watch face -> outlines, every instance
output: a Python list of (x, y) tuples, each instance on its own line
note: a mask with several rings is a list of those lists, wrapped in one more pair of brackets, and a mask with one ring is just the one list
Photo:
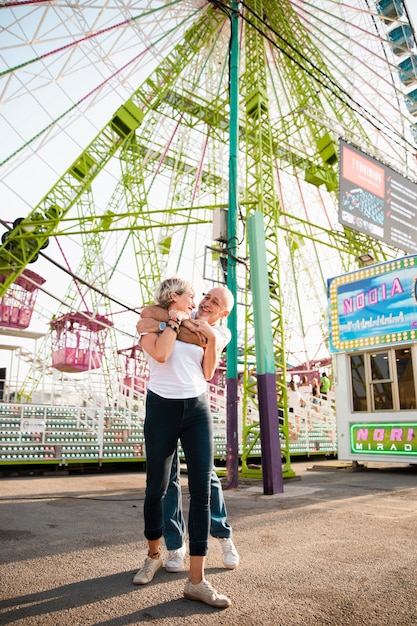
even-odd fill
[(164, 331), (165, 330), (167, 325), (166, 322), (160, 322), (159, 327), (160, 331)]

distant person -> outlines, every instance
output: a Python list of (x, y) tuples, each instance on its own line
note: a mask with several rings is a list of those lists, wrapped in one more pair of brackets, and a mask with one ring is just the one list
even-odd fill
[(298, 390), (302, 397), (305, 403), (305, 406), (310, 406), (311, 402), (312, 394), (311, 386), (309, 382), (307, 375), (303, 375)]
[(320, 410), (320, 398), (321, 394), (320, 390), (320, 386), (317, 378), (313, 378), (311, 387), (312, 391), (312, 404), (315, 411), (319, 412)]
[(299, 390), (294, 380), (291, 380), (288, 387), (287, 394), (288, 401), (288, 405), (294, 412), (294, 409), (305, 406), (305, 402), (302, 395)]
[(321, 397), (325, 400), (327, 400), (327, 395), (329, 391), (330, 387), (330, 381), (328, 377), (327, 376), (326, 372), (323, 372), (320, 379), (320, 389)]
[(295, 431), (299, 434), (301, 430), (300, 425), (300, 418), (301, 408), (305, 407), (305, 402), (302, 396), (298, 390), (297, 386), (294, 380), (291, 380), (288, 386), (287, 393), (287, 398), (289, 411), (294, 417), (294, 421)]

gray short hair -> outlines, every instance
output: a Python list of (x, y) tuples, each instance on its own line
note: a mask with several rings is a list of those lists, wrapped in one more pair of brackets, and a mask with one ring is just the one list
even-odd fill
[(154, 299), (155, 303), (167, 310), (173, 301), (173, 294), (180, 295), (189, 291), (194, 299), (194, 289), (191, 283), (178, 277), (174, 277), (163, 280), (158, 286), (155, 292)]

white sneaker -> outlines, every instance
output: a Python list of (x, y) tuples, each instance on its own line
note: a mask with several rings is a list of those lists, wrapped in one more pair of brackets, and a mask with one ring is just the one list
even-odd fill
[(192, 584), (190, 580), (188, 579), (185, 585), (184, 592), (184, 597), (191, 600), (199, 601), (218, 608), (228, 608), (231, 604), (231, 600), (226, 596), (218, 593), (216, 589), (206, 580), (204, 578), (199, 584)]
[(144, 564), (140, 570), (136, 573), (133, 579), (133, 584), (140, 585), (147, 584), (152, 581), (156, 573), (162, 566), (162, 558), (153, 559), (149, 557), (147, 557), (144, 562)]
[(165, 562), (165, 567), (166, 571), (171, 572), (179, 572), (183, 570), (184, 566), (184, 559), (186, 552), (186, 545), (182, 545), (182, 547), (178, 549), (174, 550), (168, 551), (168, 556)]
[(240, 559), (239, 555), (233, 542), (231, 538), (219, 538), (218, 539), (222, 548), (223, 556), (223, 563), (226, 568), (230, 569), (234, 569), (239, 565)]

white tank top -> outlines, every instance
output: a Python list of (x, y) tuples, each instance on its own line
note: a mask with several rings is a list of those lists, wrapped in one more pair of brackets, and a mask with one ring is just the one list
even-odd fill
[[(159, 363), (144, 350), (145, 356), (149, 366), (149, 378), (148, 389), (162, 397), (172, 399), (183, 399), (196, 397), (206, 392), (207, 384), (203, 374), (202, 363), (204, 351), (200, 346), (177, 340), (172, 354), (165, 363)], [(217, 347), (220, 354), (230, 339), (230, 332), (226, 327), (214, 326), (217, 336)]]

